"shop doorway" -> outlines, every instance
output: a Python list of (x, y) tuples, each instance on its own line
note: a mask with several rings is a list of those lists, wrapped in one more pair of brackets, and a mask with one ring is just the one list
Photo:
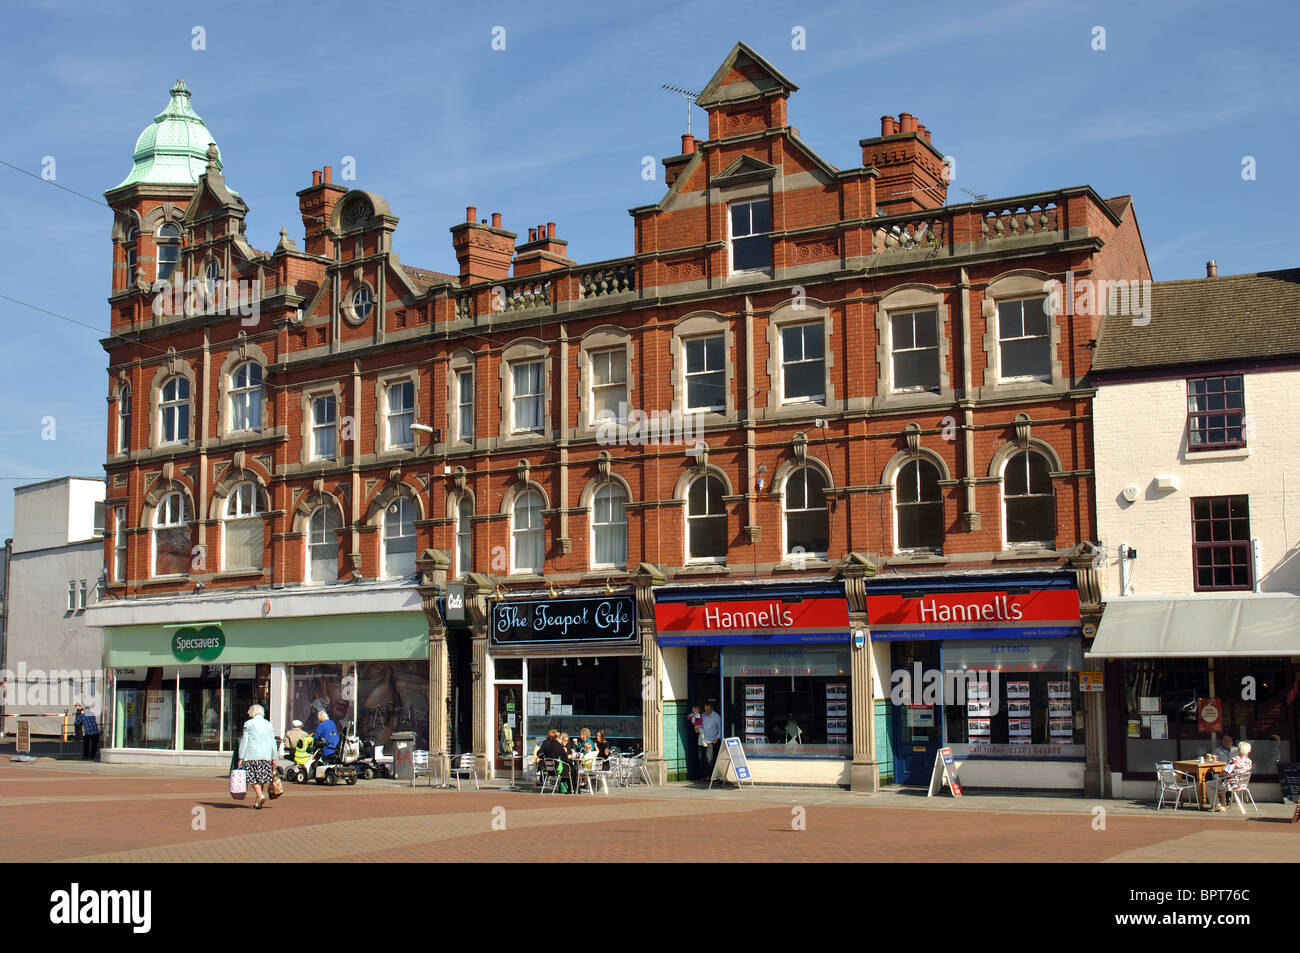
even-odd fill
[[(931, 699), (924, 697), (922, 683), (912, 686), (911, 704), (891, 704), (891, 739), (894, 755), (894, 782), (901, 785), (929, 785), (935, 757), (942, 744), (942, 704), (924, 704)], [(894, 671), (905, 671), (914, 682), (918, 662), (922, 673), (940, 669), (940, 643), (936, 641), (893, 642), (892, 658)]]
[(522, 749), (523, 686), (521, 682), (517, 684), (497, 684), (495, 690), (495, 757), (494, 766), (498, 776), (508, 776), (514, 761), (516, 771), (521, 771), (522, 765), (518, 759)]

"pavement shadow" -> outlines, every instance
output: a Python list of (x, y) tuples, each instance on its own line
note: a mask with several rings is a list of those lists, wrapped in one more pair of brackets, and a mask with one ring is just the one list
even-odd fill
[(200, 806), (218, 809), (251, 809), (252, 800), (246, 803), (232, 800), (227, 801), (209, 802), (196, 802), (196, 806)]

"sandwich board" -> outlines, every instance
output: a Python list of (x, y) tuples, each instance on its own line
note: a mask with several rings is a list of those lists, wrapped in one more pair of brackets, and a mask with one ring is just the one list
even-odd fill
[(739, 737), (723, 738), (723, 744), (716, 761), (709, 785), (710, 790), (715, 779), (729, 783), (734, 781), (740, 787), (743, 781), (749, 781), (752, 787), (754, 783), (744, 750)]
[(927, 796), (931, 797), (941, 792), (943, 785), (948, 785), (952, 792), (953, 797), (961, 797), (963, 793), (951, 748), (945, 747), (936, 752), (934, 766)]

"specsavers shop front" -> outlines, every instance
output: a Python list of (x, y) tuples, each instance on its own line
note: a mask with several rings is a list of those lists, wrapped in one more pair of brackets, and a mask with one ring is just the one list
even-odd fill
[(895, 784), (929, 785), (938, 749), (952, 748), (964, 787), (1082, 793), (1085, 783), (1087, 721), (1079, 676), (1084, 662), (1078, 592), (1072, 574), (968, 574), (959, 576), (891, 576), (867, 581), (867, 610), (873, 643), (888, 643), (890, 671), (881, 673), (882, 690), (889, 694), (889, 753), (879, 752), (882, 761), (891, 762)]

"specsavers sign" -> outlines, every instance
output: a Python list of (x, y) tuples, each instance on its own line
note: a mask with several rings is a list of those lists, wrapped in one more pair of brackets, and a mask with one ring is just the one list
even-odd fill
[(210, 661), (216, 659), (225, 647), (225, 635), (219, 627), (211, 625), (199, 627), (184, 626), (174, 632), (171, 639), (172, 654), (178, 661), (187, 662), (198, 658)]

